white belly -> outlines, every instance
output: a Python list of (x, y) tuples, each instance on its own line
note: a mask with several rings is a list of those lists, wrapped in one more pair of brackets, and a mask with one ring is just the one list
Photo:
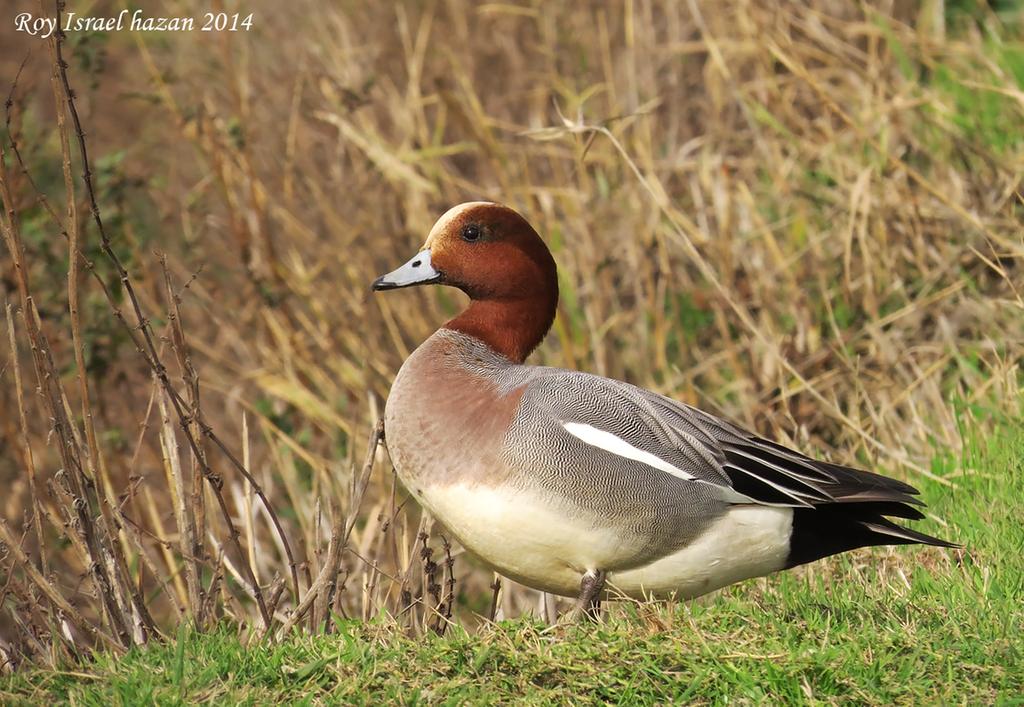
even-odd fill
[(623, 546), (621, 535), (605, 530), (589, 528), (529, 493), (502, 491), (479, 486), (454, 485), (442, 488), (424, 489), (420, 498), (421, 503), (456, 536), (463, 546), (505, 576), (531, 587), (568, 596), (576, 595), (583, 572), (630, 554), (628, 548)]
[(612, 528), (602, 529), (567, 513), (533, 493), (458, 484), (424, 489), (416, 495), (422, 504), (457, 537), (465, 547), (505, 576), (534, 588), (567, 596), (577, 595), (582, 576), (587, 570), (606, 569), (611, 590), (636, 598), (677, 596), (683, 598), (698, 596), (731, 583), (781, 569), (788, 554), (792, 520), (792, 509), (755, 506), (734, 506), (687, 547), (642, 567), (617, 572), (612, 568), (632, 565), (633, 547), (630, 537)]
[(692, 598), (745, 579), (765, 575), (783, 568), (789, 552), (789, 542), (792, 530), (792, 509), (746, 505), (733, 507), (691, 544), (672, 554), (643, 567), (611, 575), (607, 580), (614, 589), (629, 596), (640, 598), (649, 596), (662, 597)]

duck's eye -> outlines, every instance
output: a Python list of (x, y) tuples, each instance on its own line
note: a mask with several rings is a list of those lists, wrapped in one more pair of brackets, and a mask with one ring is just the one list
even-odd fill
[(478, 224), (468, 224), (462, 228), (461, 235), (464, 240), (468, 242), (474, 242), (480, 240), (483, 234), (482, 229)]

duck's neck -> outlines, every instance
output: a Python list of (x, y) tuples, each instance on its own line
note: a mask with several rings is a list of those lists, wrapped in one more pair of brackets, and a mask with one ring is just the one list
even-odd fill
[(557, 291), (512, 299), (491, 299), (473, 300), (468, 308), (458, 316), (446, 324), (445, 328), (460, 332), (479, 339), (493, 350), (515, 363), (523, 363), (529, 354), (541, 343), (554, 321), (558, 295)]

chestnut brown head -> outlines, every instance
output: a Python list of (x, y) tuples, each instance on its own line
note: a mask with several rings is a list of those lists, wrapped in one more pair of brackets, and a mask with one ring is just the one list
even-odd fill
[(508, 206), (487, 202), (469, 202), (451, 208), (435, 223), (422, 249), (404, 265), (374, 281), (373, 290), (385, 290), (427, 284), (442, 284), (455, 287), (468, 294), (473, 302), (467, 311), (445, 326), (478, 337), (512, 359), (523, 359), (542, 339), (553, 319), (558, 296), (556, 265), (547, 247), (534, 229), (522, 216)]
[(373, 290), (384, 290), (426, 284), (446, 284), (462, 290), (473, 299), (514, 299), (533, 296), (539, 291), (546, 291), (553, 285), (558, 288), (555, 264), (545, 244), (527, 221), (511, 208), (491, 202), (467, 202), (451, 208), (435, 223), (422, 249), (403, 266), (373, 282)]

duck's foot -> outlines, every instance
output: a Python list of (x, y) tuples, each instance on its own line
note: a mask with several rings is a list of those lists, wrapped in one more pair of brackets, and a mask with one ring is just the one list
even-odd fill
[(605, 570), (594, 570), (585, 572), (580, 584), (580, 591), (574, 607), (568, 614), (568, 618), (573, 621), (584, 618), (596, 622), (600, 616), (601, 593), (605, 585), (606, 574)]

